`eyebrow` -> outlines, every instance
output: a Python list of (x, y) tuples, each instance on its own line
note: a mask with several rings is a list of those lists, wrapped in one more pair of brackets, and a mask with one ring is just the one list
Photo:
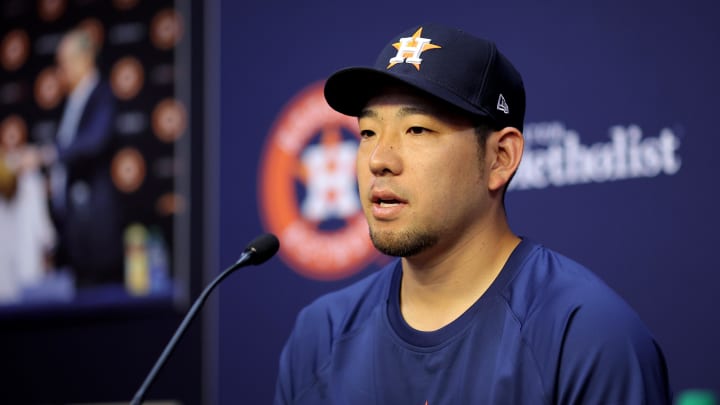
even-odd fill
[(408, 107), (403, 107), (397, 112), (396, 116), (399, 117), (406, 117), (406, 116), (419, 114), (420, 115), (433, 115), (434, 113), (433, 111), (427, 108), (415, 106), (406, 106)]
[(378, 114), (373, 110), (367, 108), (363, 108), (358, 115), (358, 119), (363, 118), (377, 118)]
[[(396, 116), (401, 118), (404, 117), (417, 114), (422, 115), (430, 115), (437, 114), (437, 112), (432, 110), (425, 107), (411, 106), (406, 106), (398, 110)], [(365, 108), (358, 113), (358, 118), (377, 118), (378, 116), (377, 112), (369, 108)]]

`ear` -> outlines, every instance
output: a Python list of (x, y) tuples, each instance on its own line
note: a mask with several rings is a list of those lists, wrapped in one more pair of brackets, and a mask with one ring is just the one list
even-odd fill
[(491, 134), (488, 140), (487, 146), (492, 158), (488, 179), (488, 187), (490, 191), (497, 191), (503, 189), (505, 185), (509, 182), (516, 171), (520, 163), (524, 146), (524, 138), (521, 132), (517, 129), (513, 127), (507, 127)]

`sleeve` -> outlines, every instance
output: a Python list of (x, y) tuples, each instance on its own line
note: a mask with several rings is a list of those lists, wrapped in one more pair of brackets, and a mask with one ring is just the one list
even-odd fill
[(291, 372), (292, 367), (290, 361), (290, 356), (289, 352), (292, 344), (293, 335), (291, 334), (281, 353), (279, 361), (279, 369), (276, 383), (274, 400), (273, 405), (288, 405), (292, 403), (292, 396), (293, 396)]
[(671, 393), (666, 362), (658, 344), (633, 310), (622, 302), (591, 302), (575, 309), (567, 323), (562, 346), (558, 379), (557, 404), (607, 405), (636, 404), (658, 405), (671, 404)]
[(294, 327), (280, 355), (278, 376), (275, 390), (274, 405), (284, 405), (296, 403), (304, 394), (309, 389), (319, 383), (319, 373), (323, 365), (329, 361), (332, 342), (332, 327), (326, 312), (321, 305), (315, 304), (305, 308), (299, 313)]

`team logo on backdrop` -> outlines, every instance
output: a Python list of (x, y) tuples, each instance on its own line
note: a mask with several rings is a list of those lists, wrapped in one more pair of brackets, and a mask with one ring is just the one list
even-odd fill
[(681, 169), (681, 159), (678, 153), (681, 140), (672, 128), (662, 128), (657, 134), (646, 136), (638, 125), (619, 125), (609, 128), (609, 141), (585, 145), (581, 143), (580, 135), (574, 130), (566, 128), (562, 122), (546, 122), (527, 124), (524, 132), (526, 146), (518, 172), (510, 185), (510, 189), (541, 189), (553, 186), (559, 187), (580, 184), (608, 182), (639, 178), (650, 178), (662, 175), (674, 175)]
[(38, 10), (38, 14), (42, 20), (48, 22), (57, 20), (65, 11), (67, 4), (67, 0), (39, 0), (37, 3)]
[(113, 4), (117, 9), (122, 10), (129, 10), (135, 7), (139, 1), (140, 0), (113, 0)]
[(174, 98), (166, 98), (157, 104), (152, 113), (152, 128), (157, 138), (166, 143), (171, 143), (180, 138), (187, 128), (187, 113), (183, 104), (178, 100)]
[(134, 98), (142, 88), (144, 81), (144, 72), (142, 64), (134, 56), (125, 56), (117, 61), (113, 66), (110, 76), (110, 81), (113, 92), (118, 99), (127, 100)]
[(7, 33), (0, 43), (0, 64), (5, 69), (11, 71), (19, 69), (26, 61), (30, 52), (29, 38), (25, 30), (20, 29), (16, 29)]
[(47, 67), (39, 73), (35, 81), (34, 90), (35, 99), (39, 107), (46, 110), (54, 109), (61, 101), (65, 94), (57, 72), (57, 69), (53, 67)]
[(90, 39), (94, 47), (99, 50), (103, 47), (104, 39), (105, 35), (104, 34), (105, 31), (103, 23), (97, 18), (92, 17), (85, 19), (78, 24), (78, 28), (86, 32)]
[(397, 50), (397, 54), (393, 57), (389, 59), (389, 64), (386, 69), (389, 69), (393, 66), (399, 63), (408, 63), (414, 65), (417, 70), (420, 70), (420, 65), (422, 61), (421, 55), (424, 51), (433, 49), (442, 48), (439, 45), (431, 44), (431, 38), (422, 38), (422, 26), (410, 37), (399, 38), (399, 41), (391, 45)]
[(172, 192), (167, 192), (160, 196), (157, 201), (155, 207), (158, 214), (166, 217), (172, 215), (176, 215), (185, 212), (187, 204), (186, 205), (186, 200), (180, 193)]
[(280, 238), (280, 255), (284, 262), (301, 275), (315, 279), (332, 280), (349, 276), (362, 269), (378, 256), (369, 238), (367, 224), (360, 205), (357, 193), (355, 158), (357, 148), (358, 130), (356, 119), (341, 114), (329, 108), (323, 96), (323, 83), (316, 83), (299, 93), (280, 114), (268, 136), (259, 171), (259, 189), (261, 215), (266, 229)]
[(117, 189), (125, 193), (133, 193), (141, 186), (146, 176), (146, 167), (145, 160), (140, 152), (135, 147), (125, 147), (116, 153), (111, 164), (111, 174), (113, 182)]
[(13, 114), (3, 119), (0, 123), (0, 148), (10, 149), (14, 149), (25, 143), (27, 140), (27, 125), (24, 119), (20, 116), (16, 114)]
[(170, 8), (158, 12), (151, 22), (150, 35), (151, 41), (157, 48), (165, 50), (173, 48), (181, 38), (183, 33), (183, 22), (180, 14), (174, 9)]

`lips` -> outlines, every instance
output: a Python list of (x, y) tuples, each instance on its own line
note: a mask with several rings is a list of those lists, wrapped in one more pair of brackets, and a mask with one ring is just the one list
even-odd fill
[(371, 194), (372, 210), (373, 217), (380, 220), (388, 220), (396, 218), (407, 204), (407, 200), (403, 199), (393, 192), (388, 190), (373, 190)]
[(371, 200), (373, 204), (387, 205), (402, 204), (406, 204), (407, 202), (406, 200), (398, 196), (394, 192), (387, 190), (374, 190), (371, 194)]

